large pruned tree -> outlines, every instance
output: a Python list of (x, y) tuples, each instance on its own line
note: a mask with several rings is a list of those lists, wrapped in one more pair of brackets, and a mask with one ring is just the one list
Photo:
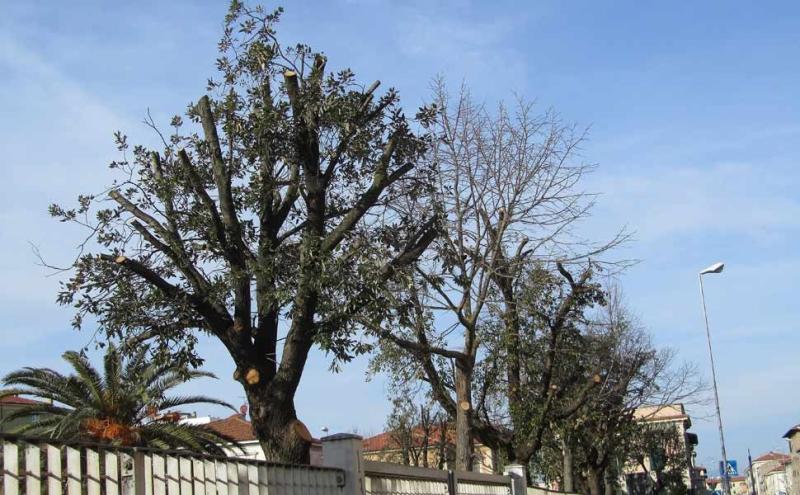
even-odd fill
[[(234, 378), (241, 383), (249, 402), (254, 430), (268, 459), (296, 462), (309, 461), (310, 434), (298, 419), (293, 401), (312, 346), (318, 345), (342, 361), (367, 348), (357, 337), (359, 315), (368, 313), (370, 321), (379, 321), (386, 305), (382, 302), (385, 284), (414, 263), (436, 235), (435, 220), (430, 213), (399, 211), (394, 205), (410, 201), (430, 183), (429, 167), (419, 166), (428, 142), (404, 115), (395, 89), (377, 96), (378, 82), (361, 87), (349, 69), (326, 73), (326, 58), (305, 45), (285, 46), (278, 42), (274, 26), (282, 10), (270, 13), (233, 1), (226, 19), (217, 65), (220, 77), (208, 81), (208, 94), (187, 109), (188, 127), (179, 116), (173, 119), (174, 134), (162, 138), (161, 150), (129, 146), (124, 135), (116, 134), (124, 158), (110, 165), (122, 174), (104, 194), (81, 196), (75, 209), (52, 205), (53, 216), (88, 227), (92, 241), (85, 244), (58, 299), (76, 309), (75, 325), (79, 327), (87, 316), (95, 319), (109, 338), (156, 342), (159, 357), (201, 361), (194, 348), (198, 331), (213, 335), (225, 346), (236, 367)], [(417, 116), (424, 123), (431, 112), (423, 108)]]

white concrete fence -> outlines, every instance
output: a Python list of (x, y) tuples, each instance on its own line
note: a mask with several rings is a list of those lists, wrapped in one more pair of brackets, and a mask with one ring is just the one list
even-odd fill
[(2, 476), (0, 495), (62, 495), (102, 495), (183, 495), (188, 494), (251, 495), (343, 495), (345, 475), (342, 469), (311, 466), (298, 466), (243, 459), (208, 456), (184, 451), (169, 451), (135, 448), (117, 448), (100, 445), (60, 443), (49, 440), (0, 435)]
[(1, 472), (0, 495), (79, 495), (184, 495), (188, 494), (231, 495), (527, 495), (524, 472), (520, 466), (509, 466), (505, 475), (499, 475), (446, 471), (363, 460), (362, 438), (356, 435), (337, 434), (322, 439), (324, 467), (282, 464), (238, 458), (209, 456), (183, 451), (169, 451), (139, 448), (119, 448), (93, 444), (61, 443), (51, 440), (0, 434), (0, 462)]

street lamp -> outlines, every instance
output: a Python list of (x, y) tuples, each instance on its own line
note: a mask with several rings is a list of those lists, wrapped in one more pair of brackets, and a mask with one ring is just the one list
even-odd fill
[(707, 336), (708, 347), (711, 365), (713, 389), (714, 393), (721, 448), (722, 462), (722, 470), (721, 474), (723, 494), (730, 495), (730, 488), (727, 467), (727, 459), (720, 408), (716, 377), (715, 366), (712, 348), (703, 284), (703, 275), (710, 274), (718, 274), (722, 272), (724, 268), (724, 263), (716, 263), (699, 272), (699, 280), (702, 304)]

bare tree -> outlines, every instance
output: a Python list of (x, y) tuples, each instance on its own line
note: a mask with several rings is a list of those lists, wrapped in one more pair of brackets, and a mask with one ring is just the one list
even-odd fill
[[(438, 111), (431, 130), (438, 139), (430, 157), (437, 171), (435, 192), (425, 203), (444, 219), (441, 233), (417, 270), (416, 276), (399, 289), (406, 307), (393, 328), (376, 329), (391, 345), (400, 347), (416, 360), (438, 403), (456, 420), (456, 468), (472, 469), (472, 439), (477, 436), (487, 445), (505, 448), (514, 460), (523, 461), (531, 454), (514, 438), (512, 426), (495, 424), (485, 413), (488, 388), (497, 384), (491, 380), (483, 390), (476, 390), (475, 373), (484, 350), (480, 329), (490, 317), (500, 315), (503, 336), (495, 341), (504, 347), (506, 362), (495, 372), (504, 375), (506, 403), (520, 403), (523, 372), (519, 354), (519, 338), (526, 330), (521, 327), (518, 311), (518, 290), (533, 265), (546, 265), (561, 276), (569, 289), (563, 293), (562, 306), (551, 316), (554, 327), (567, 325), (568, 317), (590, 290), (590, 269), (583, 267), (575, 279), (567, 267), (604, 253), (628, 238), (623, 231), (607, 242), (596, 244), (583, 241), (574, 233), (578, 222), (588, 216), (594, 197), (580, 189), (580, 180), (592, 167), (576, 161), (575, 153), (584, 135), (561, 123), (555, 113), (536, 114), (533, 105), (520, 99), (512, 111), (501, 105), (494, 114), (473, 101), (465, 87), (452, 99), (441, 81), (435, 82), (434, 101)], [(420, 210), (418, 202), (408, 206), (408, 210)]]
[(441, 410), (432, 405), (423, 403), (415, 404), (408, 395), (393, 398), (393, 408), (387, 420), (387, 428), (391, 441), (385, 448), (390, 454), (399, 451), (401, 462), (406, 465), (429, 467), (433, 458), (437, 467), (441, 469), (447, 461), (451, 444), (448, 437), (450, 426)]

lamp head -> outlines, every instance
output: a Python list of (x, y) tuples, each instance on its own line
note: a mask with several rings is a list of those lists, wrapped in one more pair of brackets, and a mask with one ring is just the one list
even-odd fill
[(712, 273), (720, 273), (723, 271), (724, 267), (724, 263), (718, 262), (706, 268), (700, 272), (700, 275)]

